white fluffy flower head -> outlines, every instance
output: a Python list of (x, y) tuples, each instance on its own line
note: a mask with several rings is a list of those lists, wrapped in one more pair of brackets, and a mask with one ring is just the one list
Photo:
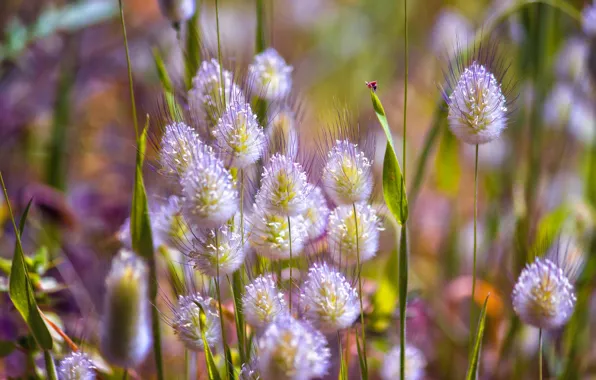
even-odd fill
[[(427, 363), (423, 353), (420, 350), (413, 346), (406, 344), (405, 351), (405, 378), (408, 380), (420, 380), (424, 378), (425, 374), (425, 368)], [(396, 346), (390, 351), (386, 355), (383, 361), (380, 373), (383, 380), (391, 380), (400, 378), (400, 347)]]
[(358, 294), (352, 286), (346, 279), (343, 274), (323, 263), (319, 265), (317, 264), (310, 268), (305, 282), (301, 289), (301, 307), (304, 312), (305, 318), (312, 322), (315, 327), (326, 333), (330, 333), (350, 326), (359, 314), (359, 307)]
[(204, 349), (202, 335), (200, 317), (200, 311), (202, 307), (205, 314), (205, 337), (209, 347), (213, 348), (219, 344), (221, 336), (219, 314), (210, 304), (211, 299), (202, 297), (198, 292), (194, 294), (179, 297), (178, 306), (173, 310), (174, 314), (171, 323), (174, 332), (187, 349), (194, 351), (200, 351)]
[(164, 16), (169, 19), (172, 23), (177, 24), (188, 20), (195, 14), (196, 4), (194, 0), (159, 0), (158, 2), (161, 10)]
[(307, 195), (307, 180), (306, 175), (301, 165), (292, 161), (289, 157), (279, 154), (275, 154), (264, 169), (262, 174), (261, 187), (256, 197), (258, 205), (266, 208), (272, 212), (286, 216), (295, 216), (300, 214), (305, 210)]
[(82, 352), (73, 352), (62, 359), (58, 368), (58, 372), (60, 380), (93, 380), (96, 378), (95, 367), (88, 355)]
[(285, 302), (283, 293), (278, 289), (271, 275), (259, 276), (246, 286), (244, 294), (242, 298), (242, 309), (248, 323), (255, 327), (260, 328), (264, 327), (280, 315), (287, 312), (287, 307)]
[(306, 225), (303, 216), (290, 217), (291, 229), (288, 223), (288, 217), (273, 213), (259, 206), (254, 205), (254, 213), (251, 217), (251, 233), (249, 239), (251, 245), (259, 255), (275, 260), (290, 258), (290, 230), (291, 232), (291, 242), (292, 254), (295, 256), (303, 251), (307, 236)]
[(325, 232), (327, 225), (330, 212), (324, 195), (321, 189), (315, 186), (309, 185), (308, 195), (306, 202), (307, 206), (303, 216), (305, 220), (308, 237), (311, 240), (317, 239)]
[(232, 274), (243, 264), (245, 256), (245, 244), (243, 244), (241, 235), (233, 230), (226, 224), (218, 228), (204, 230), (197, 233), (192, 239), (192, 248), (188, 254), (190, 263), (197, 269), (203, 273), (212, 277)]
[(257, 116), (253, 112), (248, 103), (234, 101), (226, 109), (213, 132), (215, 139), (215, 144), (224, 155), (224, 161), (231, 166), (242, 169), (256, 162), (261, 156), (264, 150), (266, 141), (264, 133), (257, 120)]
[(370, 259), (375, 255), (378, 248), (379, 232), (382, 228), (380, 221), (375, 211), (370, 205), (363, 202), (355, 204), (356, 214), (356, 218), (354, 218), (354, 207), (351, 205), (345, 205), (339, 206), (332, 211), (329, 218), (328, 231), (328, 237), (329, 251), (334, 262), (340, 265), (353, 265), (357, 263), (359, 249), (360, 263)]
[(522, 321), (532, 326), (549, 330), (558, 328), (564, 325), (572, 315), (576, 300), (573, 286), (560, 267), (548, 259), (538, 258), (533, 262), (525, 267), (522, 271), (514, 288), (512, 296), (513, 308)]
[(502, 90), (501, 85), (493, 74), (484, 65), (474, 62), (469, 66), (465, 68), (447, 101), (449, 109), (448, 115), (449, 127), (456, 137), (465, 143), (477, 145), (489, 142), (499, 137), (501, 133), (505, 128), (507, 123), (507, 102)]
[(285, 61), (274, 48), (269, 48), (264, 51), (256, 55), (253, 62), (249, 67), (249, 77), (257, 95), (267, 100), (273, 101), (282, 99), (289, 94), (292, 86), (292, 81), (291, 74), (293, 70), (292, 66), (287, 65)]
[(331, 355), (325, 338), (322, 334), (305, 323), (296, 320), (290, 316), (283, 316), (271, 323), (258, 341), (258, 369), (262, 378), (266, 380), (280, 380), (284, 379), (305, 380), (324, 376), (327, 372)]
[(350, 204), (367, 200), (372, 191), (372, 163), (366, 156), (363, 151), (359, 149), (358, 145), (346, 140), (338, 140), (328, 154), (327, 159), (322, 178), (322, 183), (324, 188), (327, 193), (336, 204)]
[(234, 215), (238, 208), (238, 193), (234, 186), (234, 182), (230, 173), (224, 166), (223, 162), (209, 149), (203, 149), (202, 151), (194, 154), (193, 159), (181, 181), (184, 202), (183, 206), (184, 214), (188, 221), (204, 227), (218, 227)]
[(151, 212), (151, 220), (154, 242), (156, 246), (163, 244), (173, 247), (177, 245), (182, 239), (184, 239), (188, 231), (188, 227), (182, 215), (182, 202), (180, 198), (174, 195), (169, 197), (165, 203), (159, 206), (159, 208), (155, 211)]
[(183, 123), (173, 123), (166, 126), (161, 141), (160, 157), (162, 173), (169, 175), (178, 177), (183, 175), (192, 160), (193, 153), (201, 143), (199, 136), (193, 128)]

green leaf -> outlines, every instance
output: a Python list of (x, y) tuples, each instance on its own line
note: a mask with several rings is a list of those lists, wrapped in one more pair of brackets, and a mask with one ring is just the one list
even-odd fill
[(241, 298), (243, 290), (242, 281), (242, 270), (238, 270), (232, 274), (232, 290), (235, 312), (235, 321), (238, 343), (238, 349), (242, 365), (247, 362), (248, 359), (246, 347), (246, 333), (244, 316), (242, 306), (242, 302)]
[(157, 72), (164, 91), (164, 95), (170, 116), (177, 121), (182, 121), (182, 112), (179, 106), (176, 101), (174, 93), (174, 88), (160, 53), (158, 49), (154, 47), (153, 52), (154, 61), (155, 63)]
[(186, 48), (185, 63), (186, 83), (187, 89), (190, 89), (192, 84), (192, 79), (198, 71), (201, 60), (201, 56), (200, 45), (201, 41), (200, 36), (199, 20), (200, 16), (200, 7), (199, 0), (192, 0), (197, 2), (196, 6), (196, 10), (192, 18), (187, 21), (186, 34)]
[(28, 204), (20, 220), (20, 228), (17, 227), (12, 210), (3, 178), (0, 172), (0, 180), (3, 189), (6, 202), (15, 232), (16, 242), (9, 281), (9, 297), (29, 327), (37, 343), (42, 349), (47, 350), (52, 349), (53, 343), (49, 330), (42, 318), (37, 305), (25, 262), (23, 250), (21, 242), (21, 236), (32, 201), (32, 199)]
[[(368, 374), (367, 363), (360, 340), (359, 334), (355, 334), (355, 336), (357, 347), (358, 357), (359, 361), (359, 365), (361, 373), (361, 379), (363, 380), (367, 380), (368, 378)], [(361, 327), (364, 328), (364, 326)]]
[(466, 377), (466, 380), (472, 380), (477, 378), (478, 367), (483, 336), (485, 328), (486, 318), (487, 305), (490, 293), (486, 298), (481, 312), (475, 338), (475, 341)]
[(561, 230), (565, 222), (569, 217), (572, 211), (568, 204), (562, 204), (541, 218), (537, 227), (536, 237), (531, 249), (531, 255), (535, 257), (543, 255), (552, 244), (556, 236)]
[(382, 331), (389, 327), (392, 322), (392, 317), (397, 304), (399, 287), (395, 279), (398, 278), (398, 252), (395, 250), (390, 253), (389, 258), (385, 265), (381, 266), (382, 271), (379, 276), (379, 283), (376, 292), (373, 297), (373, 322), (371, 327), (377, 331)]
[(210, 348), (207, 341), (205, 333), (206, 325), (206, 316), (203, 307), (197, 302), (194, 303), (199, 307), (200, 311), (199, 324), (201, 332), (201, 337), (203, 344), (204, 352), (207, 365), (208, 373), (210, 380), (220, 380), (220, 376)]
[(386, 153), (385, 151), (383, 170), (383, 192), (385, 200), (389, 209), (397, 221), (403, 225), (406, 221), (408, 217), (408, 207), (405, 183), (396, 153), (390, 129), (383, 106), (376, 94), (371, 89), (371, 97), (373, 108), (380, 123), (385, 133), (387, 140)]
[(459, 143), (456, 137), (448, 129), (444, 129), (442, 135), (437, 156), (435, 162), (436, 168), (435, 172), (436, 177), (437, 187), (448, 195), (454, 197), (459, 194), (461, 173), (461, 168), (459, 160)]

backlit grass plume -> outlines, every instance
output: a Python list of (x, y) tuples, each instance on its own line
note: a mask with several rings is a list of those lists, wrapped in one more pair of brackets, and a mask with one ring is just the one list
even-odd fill
[(325, 233), (327, 226), (330, 212), (324, 194), (320, 188), (309, 184), (309, 188), (307, 191), (306, 209), (303, 214), (305, 221), (307, 234), (309, 240), (315, 240)]
[(161, 173), (166, 175), (173, 176), (177, 179), (185, 173), (192, 160), (193, 152), (198, 151), (198, 148), (202, 143), (197, 132), (191, 127), (184, 123), (180, 122), (170, 124), (165, 127), (161, 142), (160, 154), (161, 168)]
[(88, 355), (82, 352), (74, 352), (61, 359), (58, 369), (59, 380), (96, 380), (95, 367)]
[(247, 322), (251, 325), (258, 328), (262, 328), (269, 324), (276, 318), (284, 313), (288, 313), (288, 309), (283, 294), (278, 288), (271, 275), (265, 275), (258, 277), (245, 287), (245, 291), (242, 297), (242, 309)]
[(244, 242), (240, 234), (225, 224), (219, 228), (211, 229), (201, 230), (194, 235), (191, 242), (192, 247), (188, 253), (189, 261), (200, 272), (212, 277), (232, 274), (243, 264), (246, 251)]
[(152, 339), (150, 321), (147, 276), (147, 265), (133, 253), (124, 249), (112, 260), (112, 266), (106, 280), (106, 287), (100, 333), (100, 343), (101, 351), (105, 359), (111, 363), (124, 368), (133, 368), (142, 363), (150, 350)]
[(256, 55), (253, 62), (248, 68), (250, 84), (254, 87), (252, 91), (258, 96), (270, 101), (280, 100), (286, 97), (289, 93), (292, 87), (292, 80), (291, 76), (293, 69), (291, 66), (287, 65), (285, 61), (274, 48), (269, 48), (264, 51)]
[(178, 297), (178, 305), (173, 307), (173, 316), (170, 322), (175, 334), (184, 345), (186, 349), (193, 351), (202, 351), (204, 348), (201, 329), (200, 312), (202, 307), (205, 314), (205, 337), (208, 345), (212, 348), (218, 346), (221, 342), (220, 319), (216, 308), (212, 307), (210, 298), (205, 298), (198, 293)]
[[(250, 244), (259, 255), (275, 260), (290, 258), (290, 245), (294, 255), (299, 254), (304, 248), (307, 238), (307, 226), (303, 216), (288, 217), (273, 213), (262, 207), (261, 204), (255, 204), (253, 213), (250, 217), (251, 233), (249, 237)], [(291, 226), (287, 223), (289, 219)]]

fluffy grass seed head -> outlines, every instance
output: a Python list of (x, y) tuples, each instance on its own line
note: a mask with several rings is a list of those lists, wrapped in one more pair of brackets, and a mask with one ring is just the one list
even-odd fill
[(58, 368), (59, 380), (95, 380), (96, 378), (95, 367), (88, 355), (82, 352), (73, 352), (62, 359)]
[(507, 103), (501, 85), (493, 73), (485, 66), (474, 60), (469, 66), (465, 67), (451, 93), (446, 99), (448, 106), (448, 120), (450, 128), (457, 138), (466, 143), (475, 145), (487, 143), (499, 137), (502, 132), (506, 127), (508, 114)]
[(328, 371), (331, 355), (325, 337), (318, 331), (312, 328), (309, 324), (297, 320), (290, 316), (282, 316), (269, 325), (257, 342), (258, 362), (258, 369), (263, 380), (280, 380), (284, 379), (305, 380), (324, 376)]
[(280, 100), (286, 97), (290, 93), (292, 86), (292, 80), (291, 75), (293, 70), (292, 66), (287, 65), (285, 61), (274, 48), (269, 48), (254, 57), (253, 63), (249, 65), (249, 78), (254, 91), (256, 95), (267, 100), (272, 101)]
[(197, 233), (192, 239), (192, 249), (188, 252), (189, 262), (197, 269), (204, 274), (212, 277), (226, 275), (234, 273), (244, 262), (246, 251), (241, 235), (235, 231), (226, 224), (218, 228), (203, 230)]
[[(217, 124), (220, 118), (223, 114), (227, 105), (236, 102), (245, 103), (245, 98), (240, 87), (234, 83), (232, 72), (222, 69), (216, 58), (202, 62), (196, 75), (192, 81), (192, 88), (188, 94), (188, 100), (191, 113), (198, 118), (197, 122), (206, 128), (208, 134), (212, 134), (213, 129)], [(223, 86), (221, 79), (223, 75)]]
[(533, 263), (529, 264), (523, 269), (513, 290), (512, 301), (514, 310), (523, 322), (538, 328), (549, 330), (555, 329), (564, 325), (572, 315), (575, 306), (576, 298), (573, 286), (561, 268), (547, 258), (537, 258)]
[(588, 5), (583, 9), (582, 14), (582, 28), (585, 34), (589, 37), (596, 37), (596, 2)]
[(173, 176), (177, 178), (183, 175), (188, 167), (192, 159), (193, 152), (196, 152), (199, 145), (202, 145), (198, 134), (193, 128), (182, 122), (170, 124), (166, 126), (161, 140), (160, 156), (161, 166), (161, 172), (166, 175)]
[(212, 131), (215, 138), (215, 146), (220, 150), (224, 157), (224, 161), (233, 167), (241, 169), (246, 167), (256, 162), (262, 156), (266, 143), (264, 132), (259, 124), (256, 116), (248, 103), (233, 101), (227, 108), (218, 122), (216, 128)]
[(334, 262), (339, 265), (353, 265), (357, 263), (358, 251), (359, 249), (360, 261), (365, 262), (373, 257), (378, 249), (379, 239), (379, 232), (382, 228), (379, 218), (373, 208), (364, 202), (355, 203), (356, 215), (354, 219), (354, 207), (351, 205), (342, 205), (335, 208), (330, 214), (327, 235), (329, 248), (329, 252)]
[(163, 204), (155, 211), (151, 213), (151, 221), (155, 245), (157, 246), (164, 244), (170, 247), (174, 247), (185, 237), (188, 232), (188, 226), (182, 215), (182, 200), (177, 196), (173, 195), (167, 198), (167, 202)]
[[(251, 216), (251, 233), (249, 239), (251, 246), (255, 249), (256, 253), (273, 260), (286, 259), (290, 257), (290, 230), (288, 224), (288, 217), (273, 213), (262, 207), (260, 203), (254, 204), (254, 212)], [(290, 217), (292, 254), (296, 256), (303, 251), (307, 238), (307, 233), (306, 224), (303, 216), (299, 215), (300, 216)]]
[(310, 321), (317, 328), (325, 333), (331, 333), (349, 327), (360, 313), (358, 294), (352, 286), (340, 272), (324, 264), (315, 264), (310, 268), (305, 282), (301, 289), (300, 299), (304, 317)]
[(337, 205), (348, 204), (367, 200), (371, 194), (373, 186), (372, 167), (372, 163), (366, 156), (363, 151), (359, 149), (358, 145), (346, 140), (337, 140), (335, 144), (328, 154), (322, 177), (322, 185), (326, 192)]
[(152, 339), (150, 323), (148, 291), (147, 266), (140, 258), (130, 251), (122, 249), (112, 262), (112, 266), (106, 280), (106, 287), (104, 299), (104, 307), (101, 324), (100, 335), (100, 346), (103, 357), (110, 363), (125, 368), (135, 368), (144, 360), (150, 350)]
[(306, 201), (307, 205), (303, 215), (306, 223), (306, 228), (309, 240), (314, 240), (323, 235), (326, 229), (330, 212), (324, 194), (320, 188), (309, 184), (309, 189), (307, 192), (308, 196)]
[(293, 160), (296, 160), (298, 156), (299, 146), (299, 138), (297, 126), (296, 114), (286, 106), (279, 110), (274, 111), (270, 118), (269, 127), (267, 131), (268, 150), (266, 160), (268, 161), (270, 157), (276, 153), (279, 153)]
[(180, 23), (188, 20), (194, 15), (196, 8), (194, 0), (160, 0), (158, 1), (162, 14), (167, 18), (178, 28)]
[[(424, 378), (425, 374), (425, 368), (427, 363), (423, 353), (418, 349), (412, 345), (406, 344), (405, 351), (405, 378), (408, 380), (420, 380)], [(380, 371), (381, 378), (384, 380), (388, 380), (399, 379), (400, 375), (400, 347), (396, 346), (386, 354)]]
[(232, 217), (238, 209), (238, 192), (235, 188), (232, 176), (212, 150), (208, 149), (203, 149), (193, 155), (193, 159), (181, 180), (183, 199), (183, 209), (185, 218), (191, 223), (207, 228), (218, 227)]
[(271, 158), (263, 171), (261, 182), (261, 187), (256, 197), (256, 203), (274, 213), (285, 216), (294, 216), (302, 214), (306, 207), (307, 194), (308, 189), (307, 177), (301, 165), (295, 162), (290, 158), (281, 154), (275, 154)]
[(249, 284), (245, 288), (245, 292), (242, 298), (242, 308), (247, 322), (251, 325), (257, 328), (263, 328), (279, 316), (288, 312), (283, 293), (278, 289), (272, 275), (264, 275), (256, 278)]
[(188, 350), (197, 351), (202, 351), (204, 348), (202, 336), (200, 317), (200, 311), (202, 307), (205, 314), (205, 337), (209, 347), (213, 348), (219, 345), (221, 336), (220, 321), (218, 312), (210, 303), (211, 299), (202, 297), (198, 292), (187, 296), (180, 296), (178, 302), (178, 306), (174, 308), (174, 313), (171, 324), (175, 334)]

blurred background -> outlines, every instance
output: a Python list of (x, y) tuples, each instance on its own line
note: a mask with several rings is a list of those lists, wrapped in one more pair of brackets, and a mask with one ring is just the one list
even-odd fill
[[(591, 44), (573, 15), (539, 4), (516, 8), (515, 1), (456, 1), (416, 0), (408, 3), (409, 67), (407, 166), (411, 222), (411, 290), (408, 320), (409, 337), (428, 357), (428, 379), (461, 379), (466, 371), (472, 240), (474, 150), (449, 134), (440, 92), (451, 54), (484, 32), (496, 42), (512, 83), (514, 103), (509, 127), (500, 139), (480, 147), (478, 302), (480, 306), (489, 292), (492, 296), (482, 360), (484, 379), (523, 379), (536, 374), (537, 331), (512, 318), (510, 291), (530, 251), (544, 242), (557, 244), (547, 232), (556, 229), (574, 248), (585, 268), (578, 281), (581, 308), (565, 331), (554, 332), (545, 338), (547, 372), (568, 378), (596, 378), (594, 320), (589, 317), (596, 308), (593, 290), (591, 255), (596, 177), (592, 171), (596, 111), (589, 59)], [(62, 1), (4, 0), (0, 3), (0, 165), (15, 212), (19, 214), (33, 196), (35, 205), (24, 238), (25, 250), (35, 263), (41, 299), (70, 336), (93, 343), (105, 274), (119, 245), (116, 234), (129, 215), (136, 151), (123, 40), (117, 0)], [(379, 191), (385, 140), (374, 115), (365, 81), (375, 80), (398, 146), (402, 147), (404, 56), (403, 2), (386, 0), (266, 0), (266, 39), (294, 68), (295, 89), (304, 113), (301, 132), (307, 146), (343, 107), (377, 143), (375, 159)], [(123, 0), (140, 124), (150, 114), (153, 137), (164, 123), (162, 89), (154, 57), (160, 54), (177, 90), (184, 91), (184, 49), (169, 21), (161, 14), (156, 0)], [(385, 265), (395, 247), (394, 229), (388, 227), (379, 257), (365, 266), (371, 305), (371, 366), (377, 369), (387, 349), (397, 342), (396, 296), (394, 263)], [(254, 0), (220, 0), (221, 43), (227, 60), (240, 66), (250, 61), (255, 51), (256, 14)], [(5, 294), (0, 299), (0, 340), (9, 341), (26, 336), (26, 330)], [(199, 1), (200, 35), (206, 50), (216, 45), (214, 1)], [(23, 377), (28, 358), (16, 349), (0, 360), (0, 377)], [(152, 165), (156, 153), (151, 150), (145, 175), (149, 195), (160, 199), (165, 193)], [(9, 223), (4, 223), (0, 246), (4, 261), (11, 258), (15, 240)], [(178, 363), (181, 351), (170, 337), (166, 337), (166, 365)], [(585, 6), (583, 0), (561, 2), (577, 13)], [(6, 292), (7, 265), (3, 262), (0, 286)], [(4, 203), (0, 216), (6, 222), (7, 209)]]

